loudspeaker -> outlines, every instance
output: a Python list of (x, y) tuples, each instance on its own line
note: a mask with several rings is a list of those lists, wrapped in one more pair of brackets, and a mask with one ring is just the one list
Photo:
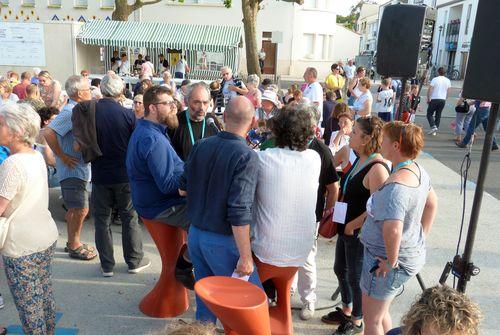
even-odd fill
[(432, 39), (435, 22), (435, 10), (429, 7), (417, 5), (399, 4), (385, 7), (382, 17), (378, 36), (377, 53), (377, 72), (381, 75), (386, 76), (406, 78), (412, 78), (416, 76), (418, 69), (426, 69), (430, 56), (430, 51), (432, 47)]
[(500, 39), (497, 34), (500, 23), (500, 1), (496, 0), (479, 0), (474, 29), (470, 47), (470, 51), (464, 83), (462, 95), (467, 98), (500, 103), (500, 91), (498, 83), (498, 79), (500, 75), (500, 70), (497, 58), (500, 53)]

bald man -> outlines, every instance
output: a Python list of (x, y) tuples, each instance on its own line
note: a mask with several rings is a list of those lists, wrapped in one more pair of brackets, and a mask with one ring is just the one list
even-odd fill
[[(244, 97), (234, 97), (229, 103), (224, 113), (225, 130), (212, 137), (202, 139), (196, 142), (186, 163), (185, 170), (180, 182), (180, 193), (187, 196), (188, 215), (191, 222), (188, 239), (191, 260), (195, 269), (195, 277), (196, 281), (209, 276), (228, 276), (249, 277), (249, 281), (261, 287), (260, 281), (252, 259), (250, 239), (250, 224), (252, 220), (251, 210), (257, 181), (258, 165), (257, 155), (246, 143), (245, 137), (254, 121), (254, 108), (250, 101)], [(196, 320), (216, 323), (216, 317), (197, 296)]]

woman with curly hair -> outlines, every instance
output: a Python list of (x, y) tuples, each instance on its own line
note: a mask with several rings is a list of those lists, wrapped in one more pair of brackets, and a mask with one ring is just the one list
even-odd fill
[(280, 267), (300, 267), (304, 264), (313, 246), (316, 232), (316, 197), (321, 166), (320, 156), (314, 151), (307, 148), (314, 135), (312, 119), (311, 115), (316, 112), (315, 107), (309, 104), (292, 104), (273, 118), (272, 126), (276, 147), (258, 153), (259, 161), (258, 181), (253, 209), (255, 221), (254, 232), (255, 239), (251, 245), (255, 255), (261, 262)]
[(402, 320), (402, 327), (392, 330), (387, 334), (394, 335), (430, 335), (434, 334), (447, 335), (479, 335), (478, 326), (482, 316), (478, 305), (464, 294), (459, 292), (448, 286), (436, 286), (431, 288), (426, 289), (422, 294), (412, 305)]
[(363, 293), (363, 307), (366, 335), (382, 335), (393, 327), (389, 310), (392, 301), (403, 285), (424, 267), (426, 255), (425, 238), (429, 233), (437, 211), (437, 197), (431, 185), (430, 177), (422, 166), (415, 161), (424, 144), (422, 127), (412, 124), (405, 124), (401, 120), (384, 124), (381, 154), (392, 163), (392, 173), (385, 183), (371, 196), (366, 205), (367, 216), (361, 237), (364, 248), (363, 268), (361, 276), (360, 286)]

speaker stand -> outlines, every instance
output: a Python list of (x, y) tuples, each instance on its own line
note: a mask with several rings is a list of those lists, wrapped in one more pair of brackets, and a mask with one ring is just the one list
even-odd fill
[(396, 109), (396, 114), (394, 118), (395, 121), (399, 121), (402, 120), (402, 114), (401, 114), (403, 103), (403, 97), (407, 83), (408, 79), (408, 77), (405, 77), (401, 79), (402, 83), (401, 93), (399, 102), (399, 106), (397, 110)]

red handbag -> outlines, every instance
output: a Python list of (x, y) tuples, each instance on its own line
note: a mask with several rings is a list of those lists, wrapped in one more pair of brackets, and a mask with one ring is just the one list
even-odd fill
[(319, 235), (320, 235), (325, 238), (330, 238), (334, 237), (337, 233), (337, 223), (333, 222), (333, 210), (330, 214), (322, 218), (320, 222), (318, 231)]

